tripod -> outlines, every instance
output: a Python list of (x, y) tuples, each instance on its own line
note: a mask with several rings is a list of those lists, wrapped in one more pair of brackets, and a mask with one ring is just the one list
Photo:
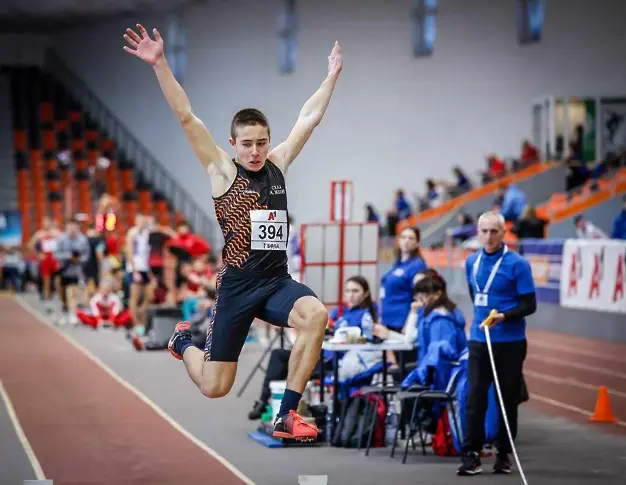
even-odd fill
[(267, 372), (267, 368), (263, 364), (263, 362), (269, 353), (271, 352), (276, 341), (280, 339), (280, 348), (284, 350), (284, 342), (285, 338), (284, 333), (284, 328), (280, 326), (279, 330), (269, 343), (268, 345), (248, 376), (240, 389), (237, 394), (237, 398), (241, 396), (249, 384), (255, 374), (259, 369), (263, 372)]

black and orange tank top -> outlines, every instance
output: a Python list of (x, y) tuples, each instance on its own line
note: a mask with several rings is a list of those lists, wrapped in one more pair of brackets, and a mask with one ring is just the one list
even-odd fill
[(287, 269), (287, 246), (289, 230), (286, 187), (283, 173), (275, 164), (267, 160), (263, 168), (256, 172), (247, 170), (236, 162), (237, 175), (227, 192), (214, 200), (217, 219), (225, 241), (222, 253), (223, 262), (227, 266), (257, 272), (272, 272), (279, 269)]

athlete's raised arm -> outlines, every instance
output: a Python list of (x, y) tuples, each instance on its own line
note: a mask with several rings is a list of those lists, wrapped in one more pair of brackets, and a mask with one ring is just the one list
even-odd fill
[(143, 25), (137, 24), (139, 35), (129, 27), (123, 37), (130, 46), (123, 46), (126, 52), (152, 65), (163, 93), (167, 101), (183, 128), (197, 157), (208, 170), (210, 174), (223, 174), (223, 170), (227, 165), (231, 165), (230, 158), (226, 152), (217, 146), (209, 131), (204, 124), (192, 111), (189, 99), (183, 89), (177, 81), (170, 68), (164, 54), (164, 43), (157, 29), (153, 29), (154, 40), (151, 39)]
[(269, 154), (269, 158), (278, 165), (285, 171), (301, 151), (303, 147), (310, 137), (314, 129), (321, 121), (328, 106), (338, 78), (342, 68), (342, 57), (339, 43), (336, 41), (329, 57), (328, 75), (314, 95), (305, 103), (300, 113), (297, 121), (286, 141), (280, 144)]

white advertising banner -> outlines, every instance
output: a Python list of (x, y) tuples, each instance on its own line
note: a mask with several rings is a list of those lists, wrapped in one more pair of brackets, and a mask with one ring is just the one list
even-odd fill
[(626, 313), (626, 242), (611, 240), (567, 240), (564, 246), (563, 251), (560, 292), (562, 306), (571, 308)]

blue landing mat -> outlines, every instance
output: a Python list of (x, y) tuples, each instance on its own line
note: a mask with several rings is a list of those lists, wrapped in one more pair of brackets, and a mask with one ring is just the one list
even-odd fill
[(258, 431), (254, 431), (248, 433), (249, 438), (266, 447), (271, 448), (281, 448), (285, 446), (282, 441), (266, 434)]

